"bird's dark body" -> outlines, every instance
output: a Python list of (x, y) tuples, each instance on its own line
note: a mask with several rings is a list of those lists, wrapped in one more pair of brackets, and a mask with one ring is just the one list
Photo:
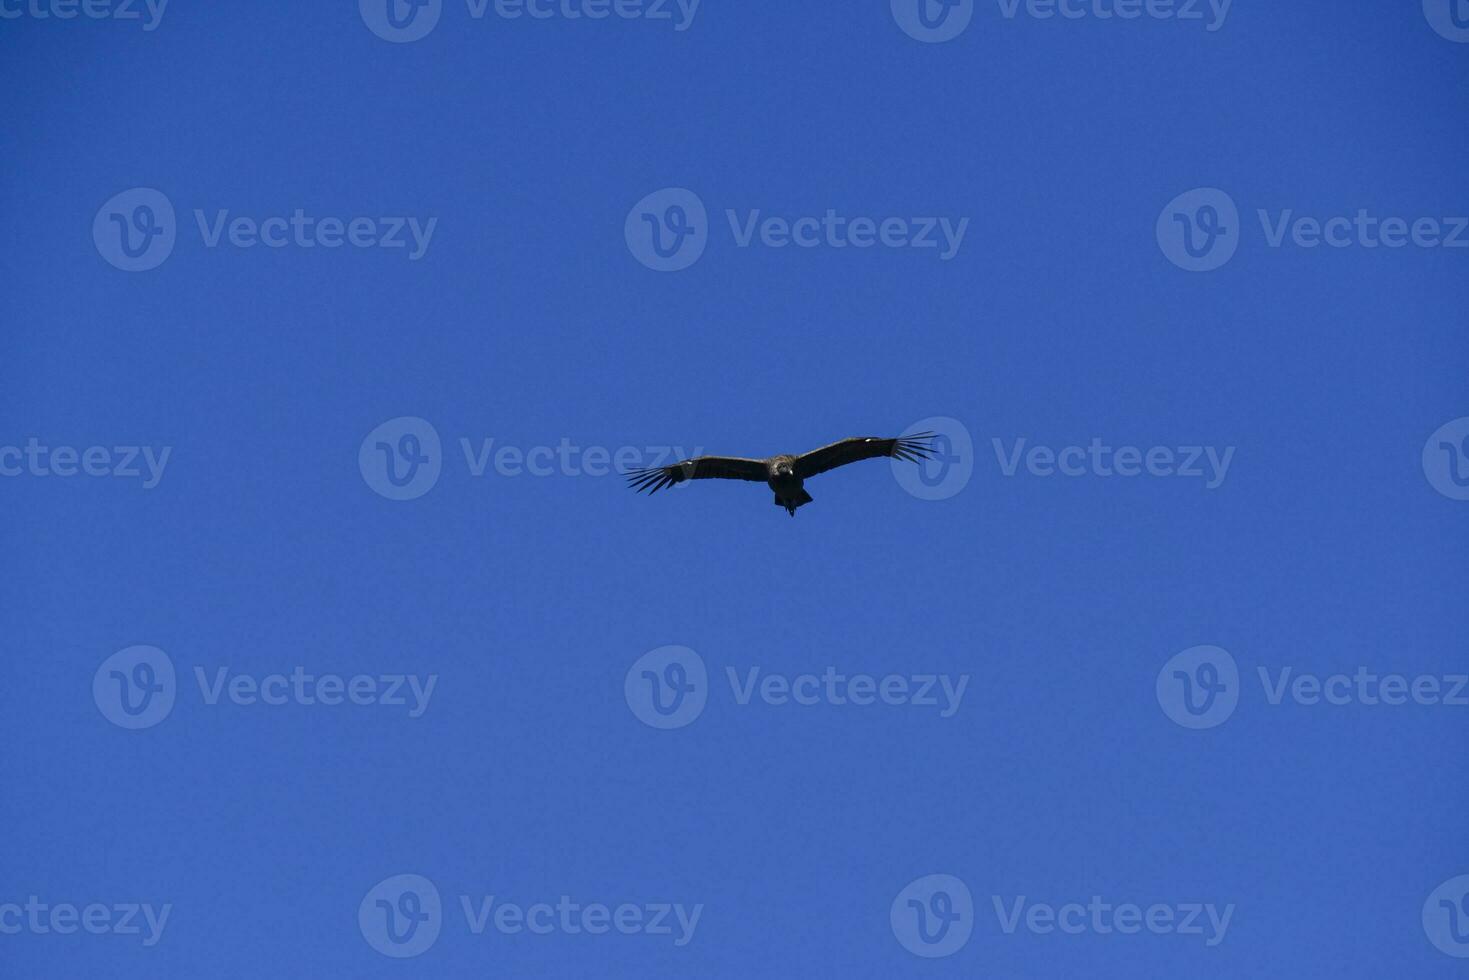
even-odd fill
[(934, 432), (896, 438), (853, 437), (798, 456), (782, 454), (765, 459), (713, 456), (703, 456), (665, 466), (634, 470), (627, 474), (630, 486), (640, 492), (644, 490), (654, 493), (665, 487), (688, 480), (711, 478), (766, 482), (774, 494), (774, 502), (793, 516), (798, 508), (814, 500), (803, 486), (806, 478), (857, 460), (880, 457), (890, 457), (912, 462), (932, 458)]
[(785, 508), (792, 517), (797, 509), (805, 503), (812, 502), (813, 498), (804, 489), (804, 480), (795, 473), (796, 458), (788, 455), (779, 455), (767, 460), (768, 484), (774, 492), (774, 503)]

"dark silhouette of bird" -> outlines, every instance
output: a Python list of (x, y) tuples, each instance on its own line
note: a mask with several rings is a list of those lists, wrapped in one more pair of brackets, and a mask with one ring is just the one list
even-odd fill
[(717, 456), (702, 456), (661, 467), (640, 468), (625, 474), (631, 487), (640, 493), (645, 490), (654, 493), (663, 488), (692, 479), (726, 479), (765, 482), (774, 492), (774, 503), (785, 508), (792, 518), (798, 508), (814, 500), (804, 489), (804, 479), (859, 460), (890, 457), (917, 463), (934, 457), (936, 433), (926, 432), (897, 438), (855, 437), (842, 440), (797, 456), (779, 455), (763, 459)]

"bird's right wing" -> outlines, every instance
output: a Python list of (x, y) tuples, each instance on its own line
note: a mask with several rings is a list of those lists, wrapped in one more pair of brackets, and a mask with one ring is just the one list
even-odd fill
[(933, 457), (935, 433), (925, 432), (897, 438), (855, 437), (830, 444), (797, 457), (795, 467), (796, 475), (804, 479), (859, 460), (882, 457), (891, 457), (906, 461), (919, 462)]
[(703, 456), (665, 466), (636, 469), (625, 474), (631, 487), (640, 492), (647, 490), (654, 493), (665, 487), (691, 479), (729, 479), (764, 482), (768, 479), (765, 460), (717, 456)]

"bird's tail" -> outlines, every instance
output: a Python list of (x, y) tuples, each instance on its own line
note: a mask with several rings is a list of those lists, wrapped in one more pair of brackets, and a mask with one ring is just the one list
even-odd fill
[(776, 496), (774, 501), (777, 505), (785, 507), (789, 515), (793, 517), (797, 509), (805, 504), (813, 501), (813, 498), (802, 488), (795, 497), (783, 498)]

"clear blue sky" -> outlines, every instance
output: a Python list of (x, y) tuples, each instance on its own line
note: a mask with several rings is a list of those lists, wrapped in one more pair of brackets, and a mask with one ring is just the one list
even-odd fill
[[(4, 540), (0, 907), (0, 973), (31, 977), (483, 976), (1448, 977), (1463, 970), (1426, 935), (1421, 912), (1435, 887), (1469, 870), (1462, 751), (1469, 706), (1271, 703), (1256, 673), (1452, 675), (1463, 668), (1464, 503), (1434, 490), (1419, 459), (1431, 432), (1469, 413), (1465, 389), (1466, 249), (1271, 246), (1257, 216), (1464, 216), (1469, 47), (1436, 34), (1417, 2), (1234, 4), (1218, 31), (1204, 21), (1039, 18), (983, 0), (959, 36), (927, 44), (904, 33), (886, 1), (773, 6), (704, 0), (691, 21), (480, 18), (454, 0), (419, 41), (382, 40), (353, 3), (168, 4), (160, 21), (36, 17), (48, 0), (2, 0), (0, 128), (0, 454)], [(639, 499), (614, 476), (472, 474), (461, 446), (678, 447), (747, 456), (802, 451), (847, 435), (894, 435), (930, 416), (957, 420), (973, 441), (969, 484), (939, 502), (906, 492), (882, 460), (823, 474), (794, 520), (758, 484), (704, 483)], [(969, 219), (959, 249), (740, 246), (725, 214)], [(460, 897), (529, 906), (566, 897), (578, 905), (703, 905), (693, 936), (472, 931)], [(993, 904), (1089, 902), (1234, 906), (1225, 936), (1004, 931)], [(957, 711), (917, 705), (740, 702), (725, 673), (818, 674), (968, 677)], [(1234, 447), (1226, 479), (1047, 475), (1000, 465), (1021, 437), (1031, 446)], [(209, 246), (193, 215), (286, 219), (437, 219), (425, 248)], [(385, 704), (211, 703), (195, 677), (288, 675), (437, 677), (424, 712)], [(1170, 657), (1202, 644), (1227, 650), (1239, 672), (1233, 716), (1199, 731), (1172, 722), (1154, 686)], [(1180, 269), (1154, 232), (1171, 199), (1197, 188), (1219, 188), (1238, 208), (1236, 254), (1212, 272)], [(694, 650), (707, 670), (702, 714), (671, 731), (643, 724), (624, 691), (635, 661), (670, 644)], [(624, 234), (634, 205), (663, 188), (687, 188), (707, 210), (703, 255), (677, 272), (646, 268)], [(437, 482), (415, 499), (389, 500), (358, 467), (364, 438), (399, 417), (426, 419), (440, 439)], [(968, 942), (944, 958), (917, 959), (898, 935), (906, 885), (932, 873), (955, 876), (971, 893)], [(419, 874), (440, 893), (439, 936), (413, 960), (381, 955), (369, 937), (379, 882)], [(159, 648), (176, 670), (172, 711), (141, 731), (108, 720), (109, 657), (136, 644)], [(113, 267), (107, 233), (167, 218), (108, 200), (133, 188), (156, 188), (175, 211), (173, 251), (147, 272)], [(59, 906), (171, 906), (162, 935), (56, 934), (29, 898)], [(170, 448), (159, 478), (62, 475), (97, 445), (94, 468), (123, 466), (122, 447)]]

